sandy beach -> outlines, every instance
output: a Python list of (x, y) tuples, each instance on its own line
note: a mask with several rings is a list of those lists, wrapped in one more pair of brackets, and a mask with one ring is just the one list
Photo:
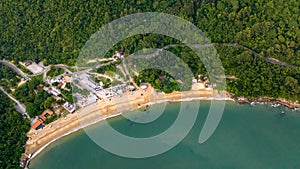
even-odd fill
[(64, 136), (74, 132), (80, 129), (105, 119), (119, 115), (123, 112), (136, 109), (141, 108), (145, 106), (161, 102), (172, 101), (179, 101), (202, 100), (208, 100), (213, 99), (220, 100), (231, 99), (227, 97), (226, 98), (225, 93), (210, 89), (203, 89), (205, 88), (197, 89), (198, 88), (189, 91), (179, 92), (175, 92), (168, 94), (161, 93), (157, 93), (153, 88), (150, 87), (145, 90), (138, 90), (133, 93), (130, 92), (104, 100), (98, 100), (98, 102), (89, 105), (79, 110), (72, 114), (67, 115), (66, 118), (61, 118), (44, 127), (44, 128), (37, 131), (32, 129), (27, 133), (28, 139), (25, 146), (25, 152), (27, 155), (32, 154), (31, 159), (33, 158), (47, 146), (54, 141)]

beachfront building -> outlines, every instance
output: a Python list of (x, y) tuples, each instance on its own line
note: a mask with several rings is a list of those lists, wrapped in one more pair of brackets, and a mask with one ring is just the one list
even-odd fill
[(69, 113), (73, 113), (74, 112), (76, 107), (75, 106), (74, 104), (70, 104), (69, 102), (65, 102), (63, 105), (63, 106)]
[(32, 119), (31, 125), (33, 129), (38, 130), (44, 127), (43, 120), (36, 116), (36, 117), (33, 121)]

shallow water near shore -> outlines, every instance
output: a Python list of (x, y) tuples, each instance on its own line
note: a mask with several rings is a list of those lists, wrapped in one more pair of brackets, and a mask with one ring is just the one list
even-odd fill
[[(300, 168), (300, 112), (293, 111), (283, 107), (273, 108), (267, 105), (257, 105), (252, 107), (248, 104), (239, 105), (229, 101), (226, 104), (225, 110), (221, 121), (215, 132), (209, 140), (202, 144), (198, 144), (198, 138), (208, 112), (210, 105), (210, 101), (200, 101), (201, 102), (197, 120), (192, 129), (185, 139), (179, 144), (169, 151), (160, 155), (148, 158), (138, 159), (125, 158), (109, 153), (101, 148), (91, 140), (82, 129), (77, 132), (64, 137), (51, 144), (47, 147), (30, 162), (30, 169), (93, 169), (112, 169), (116, 168), (123, 169), (180, 169), (184, 168), (193, 169), (239, 169), (268, 168), (276, 169), (291, 168)], [(167, 107), (160, 117), (151, 123), (140, 124), (132, 122), (120, 116), (108, 120), (112, 127), (125, 135), (135, 137), (148, 137), (156, 135), (164, 131), (173, 124), (176, 118), (180, 107), (180, 103), (168, 103)], [(127, 115), (130, 115), (145, 121), (155, 115), (150, 113), (144, 112), (143, 117), (133, 111)], [(101, 132), (103, 123), (100, 122), (89, 127), (89, 130), (93, 130)], [(287, 114), (281, 118), (282, 110)], [(197, 104), (199, 101), (193, 101), (189, 104)]]

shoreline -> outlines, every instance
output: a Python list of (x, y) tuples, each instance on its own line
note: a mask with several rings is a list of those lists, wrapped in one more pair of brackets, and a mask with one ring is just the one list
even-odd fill
[(229, 100), (234, 101), (232, 98), (228, 98), (226, 94), (221, 95), (219, 92), (211, 89), (193, 90), (182, 92), (175, 92), (168, 94), (156, 93), (153, 88), (149, 88), (146, 90), (139, 90), (133, 95), (127, 93), (126, 95), (122, 96), (112, 97), (113, 101), (109, 100), (102, 100), (98, 102), (92, 104), (80, 109), (76, 112), (68, 115), (66, 119), (61, 118), (44, 127), (44, 128), (37, 131), (31, 129), (27, 134), (28, 139), (25, 146), (25, 152), (20, 159), (25, 163), (25, 168), (29, 166), (30, 161), (46, 148), (48, 146), (55, 141), (61, 138), (93, 124), (100, 122), (100, 121), (120, 115), (126, 111), (135, 110), (144, 107), (148, 105), (152, 105), (161, 103), (166, 102), (179, 102), (183, 101), (204, 100)]
[(273, 107), (283, 106), (292, 110), (300, 110), (300, 103), (297, 101), (290, 101), (283, 98), (277, 98), (265, 97), (251, 98), (239, 97), (235, 97), (232, 95), (230, 95), (230, 99), (231, 97), (236, 103), (243, 104), (248, 104), (259, 103), (268, 104), (272, 106)]
[(86, 125), (87, 126), (81, 126), (70, 131), (52, 140), (39, 149), (31, 156), (30, 160), (31, 160), (35, 157), (40, 153), (47, 147), (52, 143), (60, 139), (73, 133), (75, 133), (80, 130), (84, 128), (92, 125), (107, 119), (111, 118), (116, 117), (122, 114), (123, 113), (116, 113), (118, 114), (113, 114), (104, 118), (103, 118), (99, 120), (97, 120), (91, 123)]
[[(88, 126), (90, 126), (104, 120), (118, 116), (124, 113), (122, 112), (135, 110), (149, 105), (153, 105), (168, 102), (175, 102), (205, 100), (213, 100), (232, 101), (239, 104), (248, 103), (250, 104), (253, 100), (247, 100), (235, 97), (234, 97), (225, 91), (221, 94), (215, 90), (194, 90), (183, 92), (174, 92), (170, 94), (156, 94), (157, 97), (152, 100), (146, 98), (153, 95), (153, 89), (151, 88), (146, 91), (139, 91), (138, 95), (142, 93), (146, 95), (143, 96), (133, 96), (133, 100), (129, 98), (131, 97), (127, 95), (125, 102), (121, 99), (115, 98), (115, 103), (112, 104), (104, 103), (108, 100), (94, 103), (83, 108), (74, 113), (69, 115), (67, 120), (70, 122), (70, 128), (63, 127), (53, 131), (46, 130), (43, 136), (38, 137), (32, 144), (29, 139), (25, 146), (25, 155), (31, 154), (30, 158), (25, 158), (25, 168), (28, 168), (30, 161), (40, 153), (48, 146), (52, 143), (66, 136), (76, 132)], [(32, 134), (33, 128), (27, 134), (28, 138)], [(64, 119), (60, 119), (60, 122), (65, 123)], [(129, 103), (133, 107), (126, 107)], [(288, 107), (289, 106), (279, 103), (280, 105)], [(103, 115), (96, 112), (105, 112)], [(269, 104), (273, 104), (273, 102), (266, 102)], [(78, 121), (79, 117), (82, 121)], [(259, 102), (257, 99), (255, 103)], [(204, 94), (200, 93), (204, 91)], [(43, 130), (40, 132), (44, 132)]]
[[(88, 127), (100, 122), (107, 119), (113, 118), (119, 116), (123, 114), (123, 112), (117, 112), (119, 113), (112, 114), (99, 119), (87, 124), (81, 126), (62, 135), (52, 140), (39, 149), (31, 156), (30, 160), (34, 159), (38, 154), (52, 143), (62, 138), (78, 131), (86, 127)], [(169, 103), (183, 102), (200, 101), (200, 100), (207, 101), (215, 100), (218, 101), (218, 100), (223, 101), (233, 101), (234, 103), (234, 100), (229, 98), (225, 98), (221, 99), (217, 98), (204, 98), (200, 97), (198, 98), (190, 98), (179, 100), (166, 100), (155, 102), (150, 102), (147, 104), (141, 105), (141, 107), (145, 107), (147, 105), (158, 105), (156, 104), (171, 102)], [(130, 111), (134, 111), (132, 110), (127, 110)]]

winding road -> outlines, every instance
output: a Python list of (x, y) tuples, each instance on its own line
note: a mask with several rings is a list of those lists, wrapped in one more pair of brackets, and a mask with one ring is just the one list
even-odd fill
[[(154, 49), (154, 52), (153, 52), (149, 54), (144, 54), (138, 55), (140, 54), (133, 55), (136, 57), (148, 58), (149, 59), (156, 56), (163, 50), (168, 48), (169, 47), (174, 47), (179, 46), (186, 47), (208, 47), (213, 46), (213, 43), (212, 43), (210, 44), (184, 44), (180, 45), (174, 44), (167, 45), (159, 49)], [(280, 61), (274, 58), (265, 56), (264, 59), (265, 61), (270, 63), (279, 65), (294, 68), (300, 68), (299, 66), (297, 66)], [(255, 56), (257, 57), (259, 53), (249, 48), (239, 44), (235, 43), (214, 43), (215, 44), (231, 47), (236, 47), (248, 50), (250, 52)]]
[(17, 100), (10, 94), (5, 91), (2, 86), (0, 86), (0, 90), (5, 94), (13, 101), (16, 103), (16, 109), (20, 112), (22, 116), (24, 116), (28, 119), (30, 120), (30, 116), (27, 114), (26, 110), (26, 106), (23, 104), (22, 104)]
[(4, 60), (0, 60), (0, 63), (2, 63), (7, 66), (9, 67), (13, 70), (18, 74), (24, 78), (26, 80), (30, 80), (29, 75), (28, 75), (21, 70), (16, 66), (13, 64), (9, 62)]

